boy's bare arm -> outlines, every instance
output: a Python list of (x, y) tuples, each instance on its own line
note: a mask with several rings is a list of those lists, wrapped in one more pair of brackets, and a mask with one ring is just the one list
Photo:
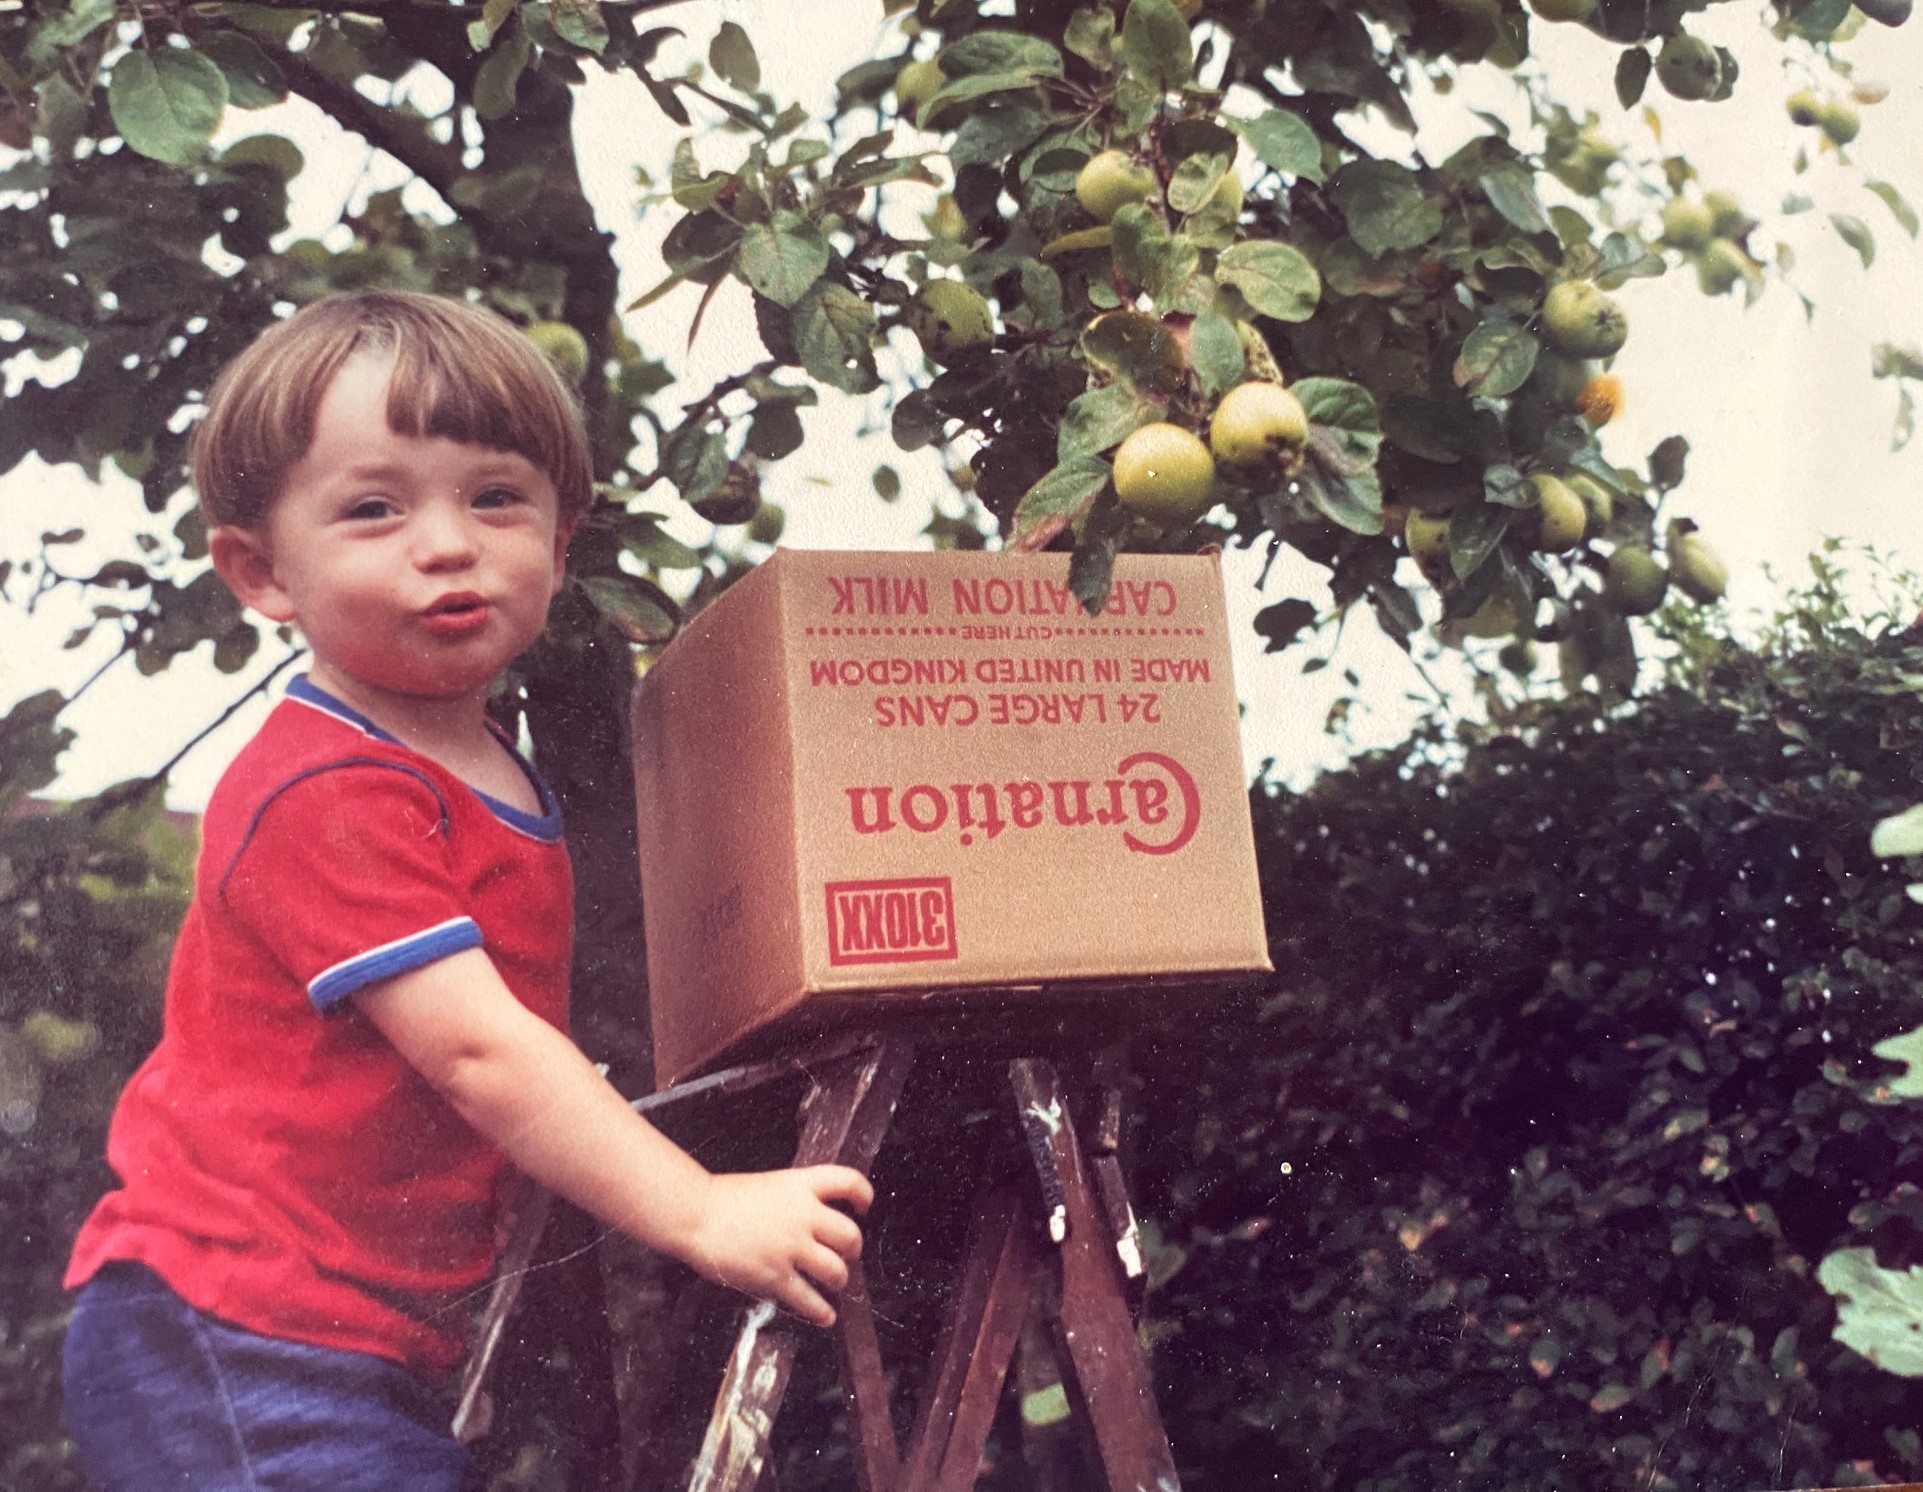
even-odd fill
[(773, 1299), (815, 1324), (832, 1325), (835, 1313), (818, 1286), (832, 1294), (847, 1281), (846, 1261), (860, 1255), (859, 1227), (828, 1203), (840, 1200), (864, 1212), (873, 1193), (860, 1173), (838, 1165), (732, 1176), (712, 1174), (635, 1112), (566, 1037), (518, 1003), (483, 950), (470, 949), (364, 989), (355, 1002), (408, 1062), (474, 1126), (534, 1179), (641, 1242), (678, 1257), (704, 1275), (757, 1297)]

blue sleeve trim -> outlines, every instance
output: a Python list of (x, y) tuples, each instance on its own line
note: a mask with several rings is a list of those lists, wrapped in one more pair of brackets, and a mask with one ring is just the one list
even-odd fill
[(462, 916), (362, 953), (328, 969), (309, 982), (307, 989), (312, 1005), (323, 1014), (334, 1009), (349, 996), (374, 983), (420, 968), (453, 954), (484, 945), (482, 932), (471, 917)]

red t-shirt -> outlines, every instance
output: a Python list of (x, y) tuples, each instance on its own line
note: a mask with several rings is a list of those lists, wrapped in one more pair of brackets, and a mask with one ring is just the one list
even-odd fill
[(66, 1283), (75, 1288), (112, 1259), (144, 1262), (194, 1306), (261, 1334), (381, 1355), (436, 1377), (459, 1362), (474, 1293), (494, 1265), (496, 1198), (506, 1163), (394, 1050), (350, 997), (360, 988), (471, 947), (483, 947), (511, 990), (530, 1010), (565, 1030), (573, 890), (554, 797), (528, 767), (545, 812), (533, 816), (481, 795), (302, 678), (220, 780), (204, 815), (195, 893), (173, 955), (160, 1045), (131, 1079), (112, 1120), (107, 1157), (123, 1184), (100, 1201), (77, 1237)]

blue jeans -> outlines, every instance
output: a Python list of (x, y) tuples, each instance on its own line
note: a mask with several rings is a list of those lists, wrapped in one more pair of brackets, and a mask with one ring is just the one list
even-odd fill
[(370, 1355), (269, 1338), (225, 1323), (186, 1304), (154, 1272), (135, 1264), (109, 1264), (79, 1294), (65, 1343), (64, 1382), (66, 1416), (88, 1476), (100, 1492), (459, 1492), (472, 1486), (469, 1454), (448, 1432), (448, 1413), (430, 1388), (400, 1365)]

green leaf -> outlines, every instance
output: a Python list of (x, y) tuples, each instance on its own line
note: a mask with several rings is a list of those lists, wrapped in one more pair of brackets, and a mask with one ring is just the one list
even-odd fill
[(1539, 505), (1539, 496), (1533, 483), (1515, 467), (1507, 463), (1495, 463), (1486, 468), (1484, 474), (1484, 497), (1487, 502), (1513, 509), (1532, 509)]
[(219, 67), (227, 80), (229, 102), (242, 109), (264, 108), (280, 102), (288, 96), (288, 85), (280, 68), (257, 44), (239, 31), (211, 33), (199, 42), (199, 50)]
[(1535, 335), (1513, 322), (1492, 316), (1480, 322), (1468, 336), (1451, 372), (1455, 382), (1468, 392), (1490, 398), (1501, 398), (1513, 393), (1527, 381), (1535, 366), (1541, 347)]
[(1086, 391), (1069, 405), (1058, 431), (1058, 460), (1064, 467), (1093, 457), (1115, 446), (1136, 429), (1161, 418), (1165, 411), (1161, 402), (1140, 394), (1121, 382)]
[(1228, 157), (1217, 154), (1196, 154), (1185, 158), (1173, 173), (1166, 193), (1169, 208), (1184, 215), (1193, 213), (1207, 202), (1228, 171), (1230, 162)]
[[(531, 164), (517, 167), (499, 176), (475, 172), (457, 178), (448, 193), (455, 205), (472, 208), (499, 222), (510, 221), (526, 214), (540, 195), (548, 175), (544, 168)], [(727, 266), (724, 260), (712, 266), (708, 279), (718, 279)]]
[(917, 126), (926, 129), (949, 107), (993, 94), (1034, 87), (1035, 79), (1031, 73), (973, 74), (954, 79), (947, 83), (923, 104), (917, 115)]
[(1062, 282), (1059, 275), (1051, 268), (1038, 260), (1024, 259), (1018, 268), (1022, 300), (1030, 310), (1030, 319), (1041, 328), (1058, 326), (1063, 318)]
[(989, 165), (999, 170), (1008, 158), (1035, 142), (1045, 130), (1046, 117), (1027, 100), (998, 99), (991, 104), (971, 113), (958, 129), (948, 152), (949, 163), (956, 171), (969, 164)]
[(970, 33), (942, 48), (936, 59), (943, 73), (951, 79), (969, 75), (1020, 74), (1032, 78), (1040, 76), (1060, 76), (1064, 67), (1060, 52), (1043, 38), (1023, 32), (989, 29)]
[(819, 380), (848, 393), (867, 393), (879, 385), (872, 344), (876, 324), (873, 309), (848, 287), (820, 279), (793, 307), (795, 339), (803, 367)]
[(946, 419), (929, 398), (925, 390), (916, 390), (902, 397), (890, 414), (890, 435), (898, 448), (905, 452), (922, 449), (941, 439)]
[(1099, 615), (1112, 587), (1114, 565), (1128, 516), (1112, 497), (1104, 495), (1098, 498), (1083, 520), (1069, 565), (1069, 589), (1090, 616)]
[(746, 439), (747, 450), (767, 461), (778, 461), (800, 448), (804, 442), (805, 434), (800, 417), (793, 403), (764, 403), (757, 410), (751, 422)]
[(1306, 628), (1313, 626), (1318, 615), (1315, 605), (1298, 598), (1290, 598), (1259, 610), (1252, 619), (1253, 630), (1265, 639), (1264, 653), (1274, 653), (1286, 650)]
[(1299, 379), (1290, 387), (1301, 403), (1312, 424), (1320, 427), (1337, 442), (1344, 454), (1353, 460), (1372, 464), (1378, 454), (1382, 438), (1380, 417), (1374, 397), (1362, 386), (1345, 380), (1321, 377)]
[(826, 142), (813, 139), (796, 139), (791, 143), (781, 168), (785, 172), (790, 172), (825, 158), (831, 153), (831, 148)]
[(1686, 438), (1678, 435), (1665, 438), (1650, 454), (1649, 462), (1652, 484), (1666, 492), (1681, 484), (1686, 472), (1686, 461), (1690, 447)]
[(728, 475), (728, 461), (725, 444), (720, 434), (694, 422), (682, 427), (669, 437), (663, 456), (664, 471), (685, 502), (693, 504), (712, 494)]
[(1272, 241), (1248, 241), (1220, 252), (1214, 273), (1218, 282), (1234, 286), (1257, 312), (1285, 322), (1302, 322), (1311, 318), (1322, 292), (1319, 275), (1307, 257), (1290, 245)]
[(1330, 181), (1330, 193), (1343, 213), (1351, 235), (1373, 258), (1396, 249), (1419, 247), (1441, 231), (1444, 220), (1440, 207), (1425, 195), (1414, 173), (1394, 162), (1364, 159), (1344, 164)]
[[(297, 29), (316, 19), (317, 11), (294, 5), (262, 4), (246, 3), (242, 0), (230, 0), (219, 8), (220, 18), (257, 36), (284, 47)], [(92, 8), (104, 0), (85, 0), (86, 8)]]
[(1896, 187), (1885, 181), (1873, 180), (1865, 183), (1866, 188), (1882, 200), (1908, 236), (1916, 237), (1919, 231), (1918, 215)]
[(1909, 1068), (1906, 1072), (1889, 1080), (1887, 1084), (1891, 1092), (1900, 1097), (1915, 1098), (1923, 1097), (1923, 1028), (1880, 1041), (1872, 1047), (1873, 1054), (1890, 1061), (1903, 1063)]
[(470, 22), (467, 32), (470, 47), (477, 52), (485, 51), (508, 18), (518, 7), (522, 0), (484, 0), (480, 21)]
[(1625, 109), (1632, 108), (1642, 97), (1653, 68), (1653, 61), (1648, 51), (1640, 45), (1626, 49), (1620, 54), (1614, 74), (1614, 87), (1619, 101)]
[(1901, 1377), (1923, 1377), (1923, 1267), (1913, 1266), (1903, 1271), (1878, 1268), (1872, 1248), (1855, 1248), (1835, 1251), (1824, 1258), (1817, 1272), (1818, 1284), (1839, 1301), (1834, 1338), (1884, 1370)]
[(4, 763), (4, 773), (0, 775), (0, 816), (6, 815), (20, 799), (53, 783), (58, 775), (58, 758), (74, 738), (72, 731), (55, 723), (69, 700), (57, 690), (45, 690), (18, 701), (0, 721), (0, 763)]
[(1458, 580), (1465, 580), (1479, 569), (1499, 545), (1513, 515), (1511, 508), (1482, 501), (1474, 501), (1457, 506), (1450, 518), (1450, 557), (1452, 570)]
[(784, 307), (792, 307), (825, 271), (831, 254), (828, 243), (818, 226), (799, 213), (778, 209), (769, 223), (752, 225), (744, 231), (735, 259), (735, 269), (755, 290)]
[(1873, 347), (1872, 374), (1875, 378), (1923, 379), (1923, 349), (1891, 343), (1878, 343)]
[(1320, 182), (1324, 179), (1321, 144), (1312, 127), (1298, 115), (1284, 109), (1271, 109), (1253, 120), (1231, 119), (1227, 122), (1243, 136), (1264, 164), (1287, 175)]
[(1132, 310), (1117, 310), (1096, 318), (1085, 330), (1079, 343), (1085, 361), (1132, 387), (1148, 392), (1171, 393), (1185, 381), (1188, 367), (1179, 347), (1160, 318)]
[(705, 211), (690, 214), (675, 224), (664, 238), (661, 251), (663, 260), (671, 271), (686, 278), (701, 278), (704, 271), (708, 272), (704, 283), (716, 278), (731, 260), (742, 239), (742, 229), (730, 219), (716, 212)]
[(1071, 16), (1064, 33), (1064, 43), (1068, 50), (1103, 71), (1113, 68), (1113, 47), (1115, 24), (1113, 12), (1106, 8), (1085, 8), (1076, 10)]
[(1923, 855), (1923, 804), (1918, 804), (1899, 814), (1882, 819), (1873, 828), (1871, 839), (1871, 852), (1878, 857)]
[(1534, 173), (1518, 161), (1506, 160), (1491, 163), (1480, 175), (1479, 181), (1492, 206), (1510, 223), (1526, 233), (1550, 232), (1550, 225), (1535, 189)]
[(1407, 452), (1440, 464), (1458, 464), (1465, 453), (1475, 449), (1477, 434), (1473, 421), (1474, 408), (1462, 399), (1444, 400), (1434, 396), (1401, 394), (1390, 397), (1383, 419), (1385, 438)]
[(484, 120), (500, 119), (512, 113), (516, 102), (519, 80), (532, 55), (532, 45), (524, 31), (518, 30), (495, 46), (482, 61), (475, 78), (473, 96), (475, 112)]
[(1613, 290), (1632, 278), (1658, 277), (1666, 272), (1667, 267), (1661, 254), (1649, 250), (1638, 237), (1612, 232), (1604, 239), (1592, 277), (1601, 288)]
[(1115, 213), (1112, 246), (1116, 266), (1128, 280), (1146, 290), (1159, 310), (1165, 312), (1173, 308), (1199, 263), (1199, 251), (1185, 235), (1170, 233), (1157, 211), (1140, 204), (1132, 204)]
[(754, 94), (760, 86), (761, 73), (757, 55), (747, 32), (735, 21), (724, 21), (710, 45), (709, 62), (714, 71), (733, 88), (744, 94)]
[(1171, 0), (1131, 0), (1123, 25), (1121, 55), (1130, 72), (1142, 82), (1163, 93), (1186, 86), (1193, 76), (1194, 58), (1193, 42), (1188, 23)]
[(584, 578), (580, 582), (583, 590), (599, 612), (631, 642), (641, 646), (664, 643), (672, 637), (679, 623), (679, 608), (663, 590), (644, 578), (624, 574), (617, 578), (597, 576)]
[(1205, 394), (1212, 398), (1217, 397), (1241, 380), (1245, 369), (1245, 356), (1240, 337), (1232, 320), (1218, 312), (1207, 311), (1197, 317), (1190, 330), (1190, 357)]
[(1379, 534), (1383, 529), (1382, 497), (1379, 480), (1373, 470), (1365, 470), (1353, 475), (1335, 473), (1312, 461), (1303, 467), (1297, 481), (1314, 506), (1333, 522), (1350, 531), (1365, 535)]
[(699, 567), (702, 562), (700, 553), (667, 533), (660, 526), (663, 515), (647, 512), (624, 515), (615, 527), (623, 548), (640, 560), (659, 569), (686, 569)]
[(223, 164), (238, 165), (265, 165), (286, 181), (290, 181), (304, 169), (305, 159), (295, 142), (282, 135), (269, 133), (249, 136), (235, 142), (222, 152), (220, 159)]
[(1821, 41), (1828, 39), (1849, 16), (1852, 0), (1809, 0), (1803, 4), (1793, 6), (1794, 14), (1788, 23), (1790, 29), (1812, 40)]
[(1111, 472), (1107, 463), (1091, 459), (1079, 459), (1055, 467), (1026, 491), (1015, 512), (1012, 544), (1019, 549), (1038, 547), (1068, 526), (1104, 488)]
[(596, 55), (604, 52), (609, 40), (609, 32), (598, 0), (551, 0), (554, 29), (566, 42)]
[(1865, 268), (1870, 267), (1875, 257), (1875, 246), (1873, 237), (1868, 227), (1861, 219), (1847, 214), (1830, 213), (1830, 221), (1844, 241), (1857, 252)]
[(874, 491), (883, 502), (892, 503), (899, 499), (902, 489), (901, 477), (892, 465), (883, 464), (876, 467), (872, 475), (871, 481)]
[(1589, 1406), (1592, 1411), (1598, 1413), (1610, 1413), (1621, 1409), (1635, 1398), (1635, 1390), (1626, 1384), (1611, 1384), (1605, 1386), (1590, 1399)]
[(109, 81), (109, 107), (115, 125), (130, 148), (151, 159), (181, 167), (201, 156), (224, 111), (228, 95), (226, 77), (213, 61), (194, 50), (168, 47), (152, 51), (136, 50), (125, 53), (115, 62)]

